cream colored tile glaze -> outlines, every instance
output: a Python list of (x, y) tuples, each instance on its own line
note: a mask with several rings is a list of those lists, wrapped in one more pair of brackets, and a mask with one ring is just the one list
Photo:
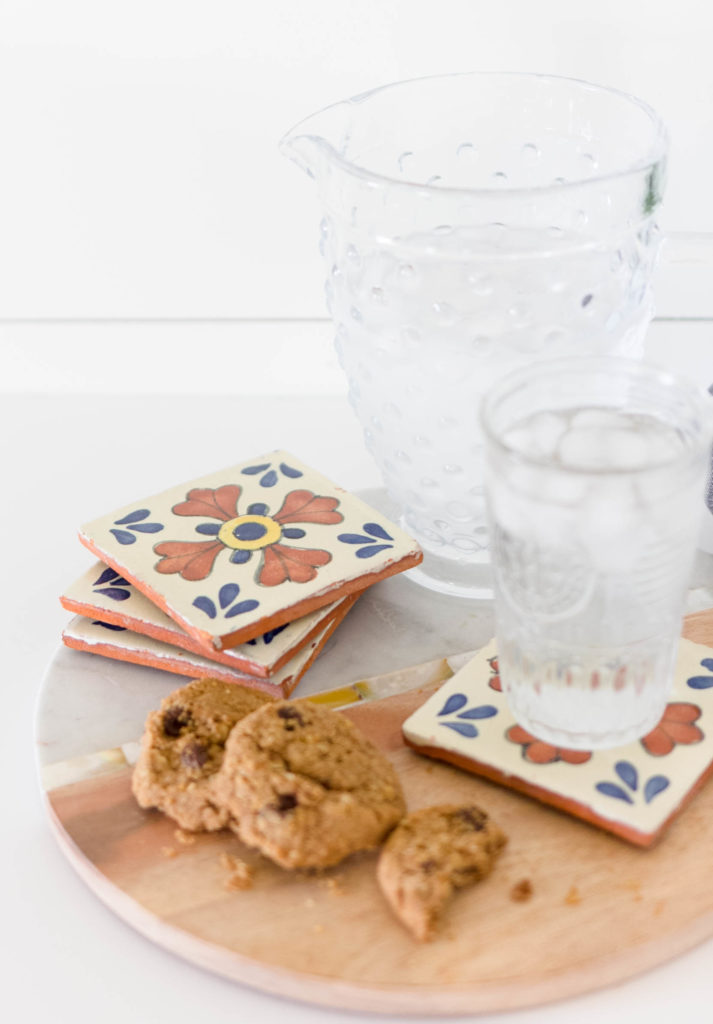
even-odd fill
[[(82, 527), (79, 539), (99, 557), (120, 572), (201, 643), (230, 647), (333, 601), (368, 584), (417, 564), (422, 558), (418, 544), (382, 515), (285, 451), (275, 451), (130, 503)], [(165, 573), (170, 560), (181, 569)], [(343, 539), (363, 536), (363, 543)], [(226, 588), (233, 588), (229, 602)]]

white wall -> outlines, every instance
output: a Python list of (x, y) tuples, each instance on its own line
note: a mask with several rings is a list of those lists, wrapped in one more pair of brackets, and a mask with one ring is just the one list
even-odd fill
[(276, 141), (298, 119), (327, 103), (391, 80), (426, 74), (474, 69), (538, 70), (582, 77), (639, 94), (661, 111), (673, 134), (669, 186), (662, 223), (671, 240), (659, 285), (659, 315), (713, 316), (713, 201), (713, 68), (709, 6), (700, 0), (358, 0), (4, 0), (0, 6), (0, 318), (323, 318), (322, 272), (316, 246), (318, 211), (309, 180), (277, 152)]

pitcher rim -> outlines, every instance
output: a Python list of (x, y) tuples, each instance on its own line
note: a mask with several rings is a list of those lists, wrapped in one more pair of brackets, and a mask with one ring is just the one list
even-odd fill
[[(613, 87), (601, 85), (576, 77), (529, 71), (461, 71), (414, 77), (386, 83), (327, 105), (298, 121), (280, 140), (280, 147), (289, 153), (289, 143), (299, 138), (309, 138), (329, 154), (330, 159), (344, 171), (369, 183), (373, 186), (399, 187), (424, 191), (437, 195), (504, 197), (539, 195), (585, 188), (651, 171), (665, 165), (669, 141), (669, 135), (663, 119), (651, 105), (634, 94)], [(478, 78), (537, 79), (579, 86), (591, 91), (617, 97), (642, 111), (650, 120), (653, 130), (652, 142), (648, 156), (617, 170), (549, 184), (511, 187), (469, 187), (432, 184), (397, 178), (371, 170), (345, 158), (327, 139), (309, 132), (298, 133), (300, 126), (333, 109), (351, 104), (359, 104), (381, 92), (420, 82), (461, 78)]]

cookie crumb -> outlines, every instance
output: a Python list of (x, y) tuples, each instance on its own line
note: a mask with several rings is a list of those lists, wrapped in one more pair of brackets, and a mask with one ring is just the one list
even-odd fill
[(529, 900), (533, 894), (533, 887), (531, 881), (527, 878), (519, 881), (513, 886), (510, 892), (510, 899), (516, 902), (524, 902)]
[(576, 885), (571, 885), (563, 901), (567, 904), (574, 905), (581, 903), (582, 899), (581, 895)]
[(308, 898), (304, 900), (303, 906), (306, 908), (311, 908), (315, 906), (315, 900), (311, 898), (308, 897)]
[(312, 929), (314, 933), (320, 933), (324, 932), (324, 925), (320, 924), (315, 924)]
[(324, 879), (324, 883), (330, 895), (337, 896), (341, 896), (346, 892), (341, 884), (341, 877), (329, 877)]
[(223, 851), (219, 856), (219, 861), (222, 867), (230, 872), (224, 886), (227, 891), (240, 891), (252, 888), (254, 880), (252, 867), (247, 863), (241, 859)]
[(172, 858), (177, 856), (177, 850), (172, 847), (165, 846), (161, 848), (161, 853), (163, 857), (168, 858)]
[(174, 837), (181, 845), (190, 845), (195, 843), (195, 835), (182, 829), (177, 829), (174, 833)]

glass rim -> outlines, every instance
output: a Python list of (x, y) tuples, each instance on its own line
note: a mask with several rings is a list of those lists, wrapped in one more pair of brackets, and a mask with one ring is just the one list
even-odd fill
[[(511, 460), (527, 466), (556, 470), (584, 477), (619, 476), (658, 471), (674, 464), (684, 467), (700, 458), (702, 448), (709, 448), (713, 439), (713, 395), (699, 389), (686, 379), (659, 365), (621, 356), (566, 356), (554, 359), (538, 361), (510, 372), (498, 379), (485, 394), (480, 402), (478, 418), (487, 443)], [(521, 391), (546, 376), (550, 377), (564, 371), (589, 376), (594, 372), (610, 371), (612, 379), (648, 381), (669, 393), (675, 392), (688, 402), (695, 416), (701, 421), (700, 444), (689, 446), (658, 461), (637, 467), (624, 467), (586, 468), (574, 466), (560, 466), (549, 456), (528, 454), (505, 442), (501, 433), (495, 429), (492, 420), (499, 404), (517, 391)]]
[[(420, 191), (436, 196), (480, 196), (491, 199), (535, 195), (543, 195), (583, 189), (647, 172), (651, 173), (665, 161), (669, 138), (663, 119), (649, 103), (625, 91), (574, 77), (537, 72), (507, 71), (466, 71), (421, 76), (390, 82), (325, 106), (299, 122), (283, 136), (279, 145), (289, 152), (289, 143), (304, 136), (326, 153), (331, 162), (353, 176), (361, 179), (371, 187), (397, 187)], [(652, 144), (644, 157), (617, 170), (545, 185), (485, 187), (469, 187), (432, 184), (406, 180), (370, 170), (347, 159), (327, 140), (310, 132), (299, 133), (299, 128), (326, 113), (351, 104), (358, 105), (378, 94), (423, 82), (466, 78), (519, 79), (541, 80), (575, 86), (583, 90), (612, 96), (639, 110), (648, 117), (653, 129)]]

